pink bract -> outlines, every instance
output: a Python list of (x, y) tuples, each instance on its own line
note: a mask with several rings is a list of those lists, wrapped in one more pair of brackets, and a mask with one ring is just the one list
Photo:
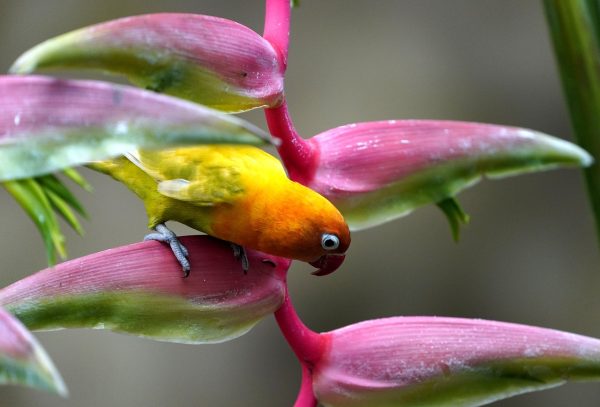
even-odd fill
[(22, 324), (4, 309), (0, 308), (0, 383), (7, 384), (19, 384), (53, 392), (66, 396), (68, 392), (58, 372), (44, 350), (37, 341)]
[(157, 242), (144, 242), (112, 249), (69, 261), (41, 271), (0, 290), (0, 303), (20, 318), (30, 329), (89, 328), (105, 328), (160, 340), (190, 343), (220, 342), (242, 335), (264, 317), (274, 312), (283, 303), (285, 288), (285, 275), (291, 261), (248, 250), (250, 269), (246, 274), (227, 243), (205, 236), (193, 236), (180, 239), (190, 252), (191, 272), (188, 278), (182, 278), (181, 267), (172, 254), (168, 246)]
[(363, 322), (323, 334), (326, 349), (315, 365), (313, 383), (315, 395), (325, 406), (392, 406), (452, 405), (471, 406), (482, 405), (509, 396), (560, 385), (568, 380), (591, 379), (600, 375), (600, 340), (548, 329), (492, 321), (428, 317), (397, 317)]
[(64, 80), (39, 76), (0, 76), (0, 181), (34, 176), (58, 170), (66, 167), (109, 158), (137, 148), (164, 148), (203, 143), (238, 143), (261, 144), (270, 139), (262, 130), (238, 118), (183, 100), (131, 87), (96, 81)]
[(370, 227), (404, 215), (421, 205), (438, 202), (451, 197), (486, 176), (491, 178), (564, 166), (586, 166), (593, 160), (584, 150), (569, 142), (528, 129), (496, 125), (450, 121), (418, 120), (389, 120), (385, 121), (350, 124), (326, 131), (308, 140), (316, 160), (305, 172), (310, 174), (306, 184), (328, 198), (340, 209), (354, 229)]
[(39, 69), (56, 68), (71, 68), (96, 69), (127, 76), (132, 82), (151, 89), (187, 99), (225, 111), (241, 111), (263, 106), (278, 106), (283, 96), (283, 69), (271, 44), (251, 29), (236, 22), (222, 18), (202, 15), (175, 13), (162, 13), (127, 17), (83, 28), (46, 41), (28, 51), (17, 60), (11, 69), (13, 73), (31, 73)]

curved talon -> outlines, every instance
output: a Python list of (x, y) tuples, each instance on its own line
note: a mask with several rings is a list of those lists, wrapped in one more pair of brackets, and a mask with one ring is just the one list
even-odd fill
[(180, 243), (175, 233), (170, 230), (163, 224), (158, 224), (155, 228), (155, 233), (148, 234), (144, 237), (144, 241), (150, 240), (154, 240), (168, 243), (174, 255), (180, 264), (184, 274), (184, 278), (189, 276), (191, 267), (188, 258), (189, 253), (186, 247)]
[(235, 258), (241, 261), (244, 274), (248, 274), (247, 273), (249, 269), (249, 261), (245, 250), (243, 246), (238, 245), (234, 243), (230, 243), (233, 250)]

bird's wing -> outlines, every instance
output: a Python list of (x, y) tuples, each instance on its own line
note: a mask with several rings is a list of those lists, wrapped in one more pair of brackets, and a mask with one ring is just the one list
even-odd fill
[(250, 171), (257, 166), (257, 160), (266, 160), (268, 166), (279, 166), (284, 171), (278, 160), (259, 149), (252, 147), (210, 146), (204, 146), (158, 151), (138, 150), (127, 153), (126, 157), (143, 171), (156, 180), (158, 187), (158, 192), (168, 197), (202, 206), (213, 205), (219, 203), (232, 202), (244, 193), (244, 188), (241, 178), (242, 172)]

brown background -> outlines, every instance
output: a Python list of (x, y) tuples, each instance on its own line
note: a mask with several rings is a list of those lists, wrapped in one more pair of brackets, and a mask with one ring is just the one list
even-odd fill
[[(353, 245), (343, 270), (327, 278), (312, 278), (304, 265), (295, 266), (290, 277), (292, 296), (305, 323), (317, 330), (328, 330), (361, 320), (394, 315), (442, 315), (484, 318), (543, 326), (600, 337), (600, 261), (581, 175), (572, 169), (482, 183), (459, 196), (473, 220), (458, 245), (452, 242), (446, 221), (436, 208), (428, 207), (385, 226), (354, 234)], [(546, 30), (541, 2), (530, 0), (429, 0), (393, 1), (303, 0), (301, 8), (294, 11), (287, 89), (290, 108), (299, 131), (306, 136), (349, 122), (398, 118), (430, 118), (481, 121), (533, 128), (568, 139), (571, 133)], [(69, 331), (36, 334), (59, 367), (72, 393), (69, 399), (15, 387), (0, 387), (0, 406), (291, 406), (299, 383), (299, 368), (270, 317), (248, 334), (235, 341), (219, 345), (191, 346), (160, 343), (107, 332)], [(155, 1), (113, 0), (2, 0), (0, 7), (0, 69), (5, 71), (19, 54), (44, 39), (81, 26), (128, 15), (165, 11), (195, 12), (234, 19), (260, 32), (262, 28), (263, 6), (262, 1), (224, 0)], [(132, 194), (102, 176), (86, 172), (96, 189), (95, 194), (79, 194), (92, 215), (83, 238), (68, 234), (72, 258), (141, 239), (146, 232), (143, 208)], [(30, 221), (5, 192), (0, 192), (1, 269), (0, 283), (4, 286), (45, 266), (42, 243)], [(600, 399), (600, 384), (571, 384), (561, 388), (498, 402), (497, 406), (596, 406)], [(260, 112), (245, 115), (264, 128)]]

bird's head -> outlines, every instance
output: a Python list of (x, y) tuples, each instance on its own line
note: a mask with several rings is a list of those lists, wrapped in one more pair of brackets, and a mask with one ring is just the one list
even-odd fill
[(307, 188), (302, 195), (302, 199), (296, 201), (297, 213), (294, 217), (296, 221), (291, 232), (295, 254), (291, 257), (307, 262), (318, 269), (312, 274), (322, 276), (332, 273), (340, 267), (344, 260), (345, 254), (351, 244), (350, 230), (343, 217), (336, 207), (326, 199), (317, 193)]

